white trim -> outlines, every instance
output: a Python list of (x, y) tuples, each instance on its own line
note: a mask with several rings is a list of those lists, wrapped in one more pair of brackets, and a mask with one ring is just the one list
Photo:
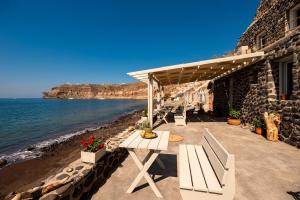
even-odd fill
[(231, 56), (214, 59), (206, 60), (195, 62), (167, 66), (145, 70), (138, 71), (134, 72), (131, 72), (127, 73), (128, 75), (133, 76), (141, 74), (151, 73), (165, 71), (182, 68), (192, 67), (204, 65), (219, 63), (226, 62), (230, 61), (243, 59), (255, 57), (259, 57), (264, 55), (264, 52), (254, 52), (256, 53), (252, 53), (241, 55)]
[[(261, 51), (253, 53), (238, 55), (230, 56), (213, 59), (181, 64), (167, 66), (138, 71), (126, 73), (130, 76), (144, 82), (146, 81), (145, 79), (148, 75), (157, 73), (162, 72), (166, 72), (169, 84), (173, 83), (170, 76), (167, 71), (174, 70), (178, 70), (178, 73), (175, 74), (176, 80), (181, 81), (182, 77), (182, 73), (186, 71), (193, 73), (194, 72), (199, 72), (200, 69), (203, 74), (211, 73), (211, 67), (213, 67), (213, 70), (217, 70), (207, 78), (213, 79), (234, 71), (239, 68), (243, 65), (248, 65), (255, 61), (255, 59), (264, 56), (264, 52)], [(222, 70), (224, 67), (224, 65), (230, 65), (230, 70), (224, 73)], [(190, 77), (190, 81), (194, 81), (191, 79)], [(155, 80), (158, 82), (160, 80)], [(188, 68), (188, 70), (184, 69)]]

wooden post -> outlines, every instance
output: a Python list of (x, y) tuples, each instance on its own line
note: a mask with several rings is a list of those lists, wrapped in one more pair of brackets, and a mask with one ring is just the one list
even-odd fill
[(164, 104), (164, 100), (165, 96), (164, 92), (164, 88), (165, 87), (161, 86), (161, 91), (160, 89), (161, 93), (161, 105), (163, 108)]
[(158, 89), (157, 98), (157, 110), (160, 110), (161, 108), (161, 87), (159, 82), (157, 82)]
[(153, 79), (151, 75), (149, 75), (148, 78), (148, 119), (150, 123), (150, 127), (153, 127)]
[(229, 109), (233, 109), (233, 87), (234, 85), (233, 78), (230, 78), (229, 83), (229, 103), (228, 101), (229, 105)]

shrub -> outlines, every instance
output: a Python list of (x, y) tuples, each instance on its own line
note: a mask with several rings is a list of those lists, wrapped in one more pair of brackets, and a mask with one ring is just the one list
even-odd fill
[(231, 109), (229, 113), (229, 118), (234, 119), (239, 119), (241, 114), (240, 115), (240, 111), (239, 110)]
[(255, 117), (255, 118), (252, 119), (252, 125), (256, 128), (261, 128), (262, 125), (261, 120)]

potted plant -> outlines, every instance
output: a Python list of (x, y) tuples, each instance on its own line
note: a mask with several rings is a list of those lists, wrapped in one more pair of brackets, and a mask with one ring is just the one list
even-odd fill
[(142, 116), (142, 121), (144, 121), (148, 119), (148, 109), (146, 108), (144, 108)]
[(228, 124), (231, 125), (239, 125), (241, 124), (240, 117), (240, 111), (235, 109), (231, 109), (229, 113), (229, 117), (227, 121)]
[(255, 130), (256, 134), (257, 134), (261, 135), (262, 133), (262, 127), (261, 129), (262, 124), (260, 120), (257, 118), (253, 118), (252, 123), (252, 124), (255, 128)]
[(147, 120), (143, 121), (143, 122), (139, 124), (139, 128), (141, 132), (140, 134), (142, 138), (149, 139), (156, 138), (157, 136), (157, 134), (153, 132), (152, 128), (150, 126), (150, 122)]
[(94, 135), (91, 135), (88, 139), (88, 140), (83, 139), (81, 143), (83, 148), (84, 148), (81, 152), (81, 158), (82, 162), (93, 163), (93, 164), (97, 162), (100, 158), (104, 156), (106, 152), (106, 148), (104, 144), (98, 139), (95, 138)]

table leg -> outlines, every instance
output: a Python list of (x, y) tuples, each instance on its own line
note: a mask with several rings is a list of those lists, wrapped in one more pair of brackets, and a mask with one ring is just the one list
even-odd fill
[(167, 112), (163, 117), (163, 119), (166, 123), (167, 125), (168, 123), (168, 122), (166, 118), (168, 114)]
[(166, 169), (166, 168), (162, 161), (157, 157), (156, 160), (159, 165), (162, 169)]
[(151, 178), (147, 171), (151, 166), (152, 164), (157, 158), (160, 152), (161, 151), (155, 151), (151, 152), (151, 154), (150, 158), (146, 161), (144, 165), (142, 163), (138, 158), (133, 150), (134, 149), (128, 149), (129, 153), (138, 167), (141, 171), (140, 172), (134, 180), (133, 182), (127, 191), (127, 193), (132, 193), (135, 188), (144, 176), (145, 178), (156, 195), (157, 197), (162, 198), (162, 196), (159, 190), (152, 179)]
[[(149, 152), (144, 159), (143, 158), (142, 164), (146, 164), (145, 163), (150, 157), (153, 153), (153, 150), (150, 150)], [(158, 156), (156, 159), (156, 160), (158, 164), (161, 168), (162, 169), (166, 169), (165, 165), (163, 163), (159, 158)]]

